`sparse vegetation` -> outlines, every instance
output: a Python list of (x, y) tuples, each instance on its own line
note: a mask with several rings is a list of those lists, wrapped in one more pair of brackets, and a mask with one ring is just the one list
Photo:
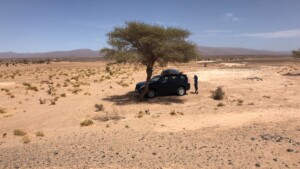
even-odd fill
[(0, 114), (5, 114), (6, 113), (5, 109), (0, 107)]
[(30, 142), (31, 141), (29, 137), (30, 136), (26, 136), (26, 135), (22, 137), (22, 140), (24, 144), (26, 144)]
[(224, 106), (226, 105), (222, 103), (218, 103), (217, 106), (220, 107)]
[(39, 100), (40, 104), (45, 104), (47, 100), (45, 99), (40, 98)]
[(85, 126), (89, 126), (93, 124), (93, 121), (90, 119), (86, 119), (84, 120), (80, 123), (81, 127)]
[(211, 97), (215, 100), (222, 100), (224, 98), (225, 92), (224, 92), (222, 87), (218, 86), (220, 87), (216, 87), (218, 88), (214, 91), (211, 91), (211, 95), (212, 93)]
[(95, 104), (96, 111), (104, 111), (104, 107), (103, 104)]
[(237, 105), (240, 106), (242, 106), (244, 101), (240, 99), (236, 100), (238, 101)]
[(29, 90), (38, 91), (38, 88), (35, 86), (30, 85), (32, 84), (27, 83), (23, 83), (23, 84), (26, 88), (26, 90)]
[(13, 132), (14, 135), (19, 136), (23, 136), (27, 134), (28, 133), (21, 129), (15, 129)]
[(44, 133), (42, 131), (38, 131), (35, 133), (37, 137), (44, 137)]

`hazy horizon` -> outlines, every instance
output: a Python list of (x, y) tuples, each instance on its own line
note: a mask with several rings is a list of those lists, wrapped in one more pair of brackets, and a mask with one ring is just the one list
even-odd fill
[(224, 1), (200, 1), (166, 0), (162, 2), (157, 0), (152, 1), (140, 0), (135, 0), (123, 1), (119, 0), (107, 1), (101, 1), (89, 0), (91, 1), (66, 0), (60, 1), (56, 0), (50, 1), (42, 0), (38, 1), (34, 0), (21, 1), (15, 0), (0, 0), (0, 52), (34, 53), (39, 52), (64, 51), (79, 49), (85, 49), (98, 50), (107, 46), (107, 40), (106, 33), (112, 30), (114, 26), (121, 26), (127, 21), (140, 21), (151, 24), (157, 24), (165, 26), (179, 27), (190, 30), (192, 34), (189, 39), (200, 46), (211, 47), (225, 47), (244, 48), (261, 50), (282, 51), (291, 51), (300, 47), (300, 18), (299, 11), (300, 1), (292, 0), (281, 1), (279, 0), (266, 0), (242, 1), (238, 0)]

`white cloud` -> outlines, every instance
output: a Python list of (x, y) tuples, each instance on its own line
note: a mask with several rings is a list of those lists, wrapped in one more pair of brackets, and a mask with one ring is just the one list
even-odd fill
[(231, 13), (227, 13), (223, 15), (222, 16), (222, 20), (225, 21), (240, 21), (240, 18), (235, 15), (236, 14)]
[(257, 33), (246, 33), (238, 35), (236, 36), (239, 37), (248, 37), (265, 38), (291, 38), (300, 37), (300, 29), (292, 29), (294, 30), (277, 31), (273, 32)]

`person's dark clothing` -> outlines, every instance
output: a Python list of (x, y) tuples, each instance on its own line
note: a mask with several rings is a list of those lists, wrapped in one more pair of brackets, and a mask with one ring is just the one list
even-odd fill
[(197, 75), (194, 75), (194, 81), (195, 93), (198, 94), (198, 79)]

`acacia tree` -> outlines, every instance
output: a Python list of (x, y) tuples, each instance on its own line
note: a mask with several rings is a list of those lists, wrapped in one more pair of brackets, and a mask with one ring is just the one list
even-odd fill
[(300, 59), (300, 50), (299, 48), (297, 52), (297, 50), (292, 51), (293, 56), (296, 58)]
[(158, 63), (162, 65), (171, 62), (187, 62), (197, 57), (196, 45), (189, 41), (187, 39), (190, 34), (191, 33), (187, 30), (171, 27), (165, 27), (158, 25), (153, 25), (140, 22), (126, 22), (124, 27), (115, 27), (113, 31), (112, 31), (107, 34), (108, 38), (108, 43), (112, 48), (106, 48), (101, 50), (101, 52), (107, 59), (114, 60), (118, 62), (138, 62), (146, 66), (146, 72), (147, 74), (145, 87), (141, 94), (142, 99), (149, 89), (149, 82), (152, 76), (153, 70), (155, 63)]

